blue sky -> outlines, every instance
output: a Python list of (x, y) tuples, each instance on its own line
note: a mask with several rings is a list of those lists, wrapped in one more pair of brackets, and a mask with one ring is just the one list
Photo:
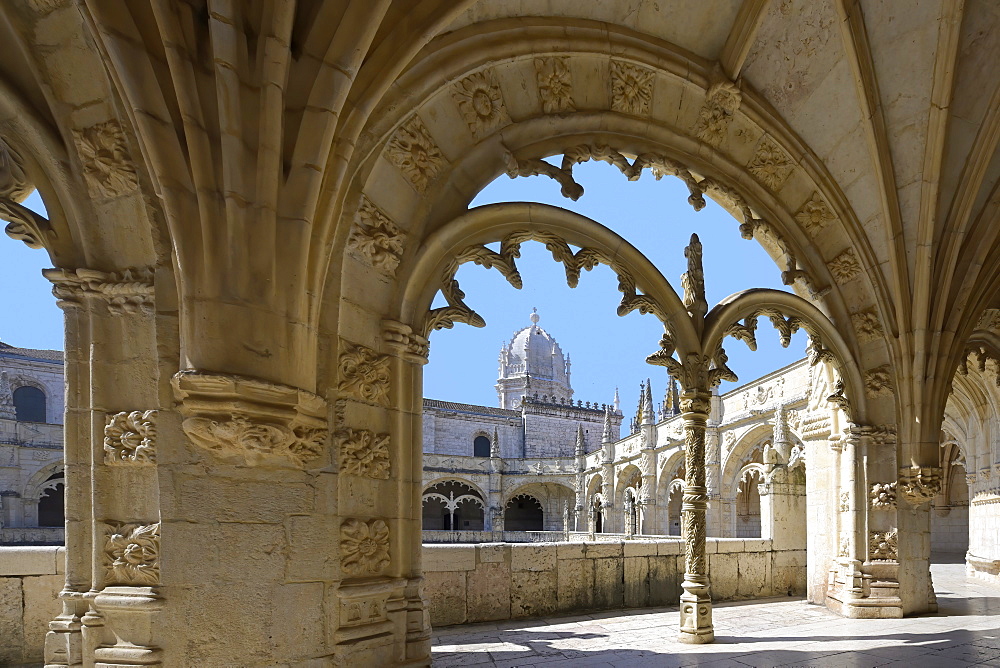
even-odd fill
[[(567, 287), (563, 269), (538, 242), (524, 244), (518, 265), (525, 287), (516, 291), (498, 272), (470, 264), (463, 265), (457, 274), (468, 304), (486, 319), (487, 327), (480, 329), (461, 324), (432, 334), (430, 362), (425, 368), (425, 397), (493, 406), (497, 403), (495, 389), (499, 348), (518, 330), (528, 325), (532, 308), (538, 308), (540, 323), (572, 358), (572, 382), (578, 400), (610, 403), (616, 386), (620, 388), (623, 409), (628, 416), (635, 410), (639, 381), (651, 377), (656, 401), (661, 400), (666, 382), (665, 370), (645, 364), (644, 356), (656, 350), (662, 329), (655, 316), (633, 313), (621, 318), (614, 313), (620, 298), (614, 273), (603, 265), (583, 274), (576, 290)], [(557, 183), (545, 177), (516, 178), (499, 177), (479, 194), (472, 206), (505, 201), (533, 201), (556, 205), (581, 213), (613, 229), (643, 252), (679, 291), (679, 276), (687, 267), (682, 251), (693, 231), (698, 233), (703, 243), (707, 294), (710, 307), (729, 294), (753, 287), (783, 288), (779, 269), (756, 242), (741, 239), (737, 221), (709, 199), (707, 208), (696, 213), (687, 202), (688, 190), (677, 178), (654, 179), (647, 171), (637, 182), (628, 182), (615, 167), (597, 161), (578, 165), (573, 172), (587, 191), (577, 203), (562, 197)], [(62, 315), (40, 270), (50, 265), (47, 254), (5, 237), (0, 238), (0, 293), (0, 341), (27, 348), (63, 349)], [(759, 351), (752, 353), (741, 343), (730, 340), (727, 345), (731, 367), (744, 383), (803, 357), (805, 334), (798, 332), (788, 350), (782, 349), (765, 319), (758, 330)], [(36, 192), (25, 202), (28, 207), (45, 212)], [(725, 383), (723, 392), (735, 386)]]

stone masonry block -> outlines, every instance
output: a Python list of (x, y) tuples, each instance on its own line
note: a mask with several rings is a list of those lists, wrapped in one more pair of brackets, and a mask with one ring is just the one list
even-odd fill
[(533, 571), (531, 572), (554, 571), (556, 564), (557, 546), (553, 544), (516, 544), (511, 546), (511, 572)]
[(65, 578), (59, 575), (25, 577), (22, 580), (24, 611), (23, 630), (25, 653), (24, 661), (41, 661), (44, 644), (49, 622), (53, 620), (61, 611), (61, 603), (57, 597), (65, 582)]
[(561, 560), (566, 559), (581, 559), (585, 557), (586, 549), (586, 545), (582, 543), (562, 543), (557, 545), (557, 559)]
[(477, 546), (471, 545), (424, 545), (423, 550), (423, 571), (428, 572), (454, 572), (475, 570)]
[(467, 622), (466, 609), (466, 572), (426, 572), (425, 577), (425, 594), (429, 600), (430, 618), (433, 626), (443, 626)]
[(0, 640), (0, 665), (17, 664), (22, 663), (22, 648), (24, 643), (22, 626), (23, 612), (23, 600), (21, 578), (13, 577), (0, 577)]
[(557, 576), (558, 592), (558, 600), (557, 605), (560, 612), (589, 609), (593, 607), (594, 597), (594, 567), (593, 560), (583, 558), (579, 559), (559, 559)]
[(508, 549), (506, 545), (502, 543), (488, 543), (484, 544), (480, 544), (478, 549), (479, 561), (481, 564), (490, 563), (502, 563), (506, 561), (506, 556)]
[(649, 605), (649, 563), (647, 557), (625, 557), (624, 562), (624, 603), (626, 607), (645, 607)]
[(507, 619), (511, 618), (511, 576), (510, 567), (505, 563), (487, 563), (479, 565), (475, 570), (466, 572), (467, 586), (467, 594), (466, 601), (468, 622), (477, 622)]
[(713, 600), (734, 600), (737, 594), (738, 580), (738, 557), (743, 555), (723, 553), (725, 554), (709, 554), (709, 568), (712, 596)]
[(624, 606), (623, 569), (623, 558), (616, 558), (594, 559), (594, 608), (599, 609), (615, 608)]
[(673, 540), (669, 541), (665, 541), (657, 543), (657, 553), (660, 555), (676, 555), (683, 554), (684, 550), (684, 543), (680, 540)]
[(43, 575), (56, 574), (62, 570), (60, 560), (64, 561), (64, 548), (58, 548), (54, 546), (17, 546), (15, 547), (0, 547), (0, 577), (6, 576), (29, 575)]
[(626, 541), (623, 546), (623, 553), (626, 558), (631, 557), (652, 556), (657, 554), (658, 546), (656, 542), (652, 541)]
[(554, 569), (546, 571), (532, 571), (512, 572), (511, 577), (511, 618), (544, 616), (556, 612), (557, 590), (557, 574)]
[(612, 543), (590, 543), (586, 545), (586, 554), (588, 558), (596, 559), (607, 558), (621, 558), (623, 555), (623, 546), (622, 542), (614, 542)]
[(649, 574), (649, 605), (656, 606), (676, 605), (680, 594), (680, 584), (683, 578), (683, 563), (677, 556), (657, 556), (648, 558)]

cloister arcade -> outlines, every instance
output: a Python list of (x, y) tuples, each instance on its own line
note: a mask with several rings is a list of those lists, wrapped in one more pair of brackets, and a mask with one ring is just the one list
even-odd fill
[[(961, 467), (940, 458), (943, 439), (963, 446), (971, 523), (994, 531), (972, 534), (968, 567), (987, 578), (1000, 562), (996, 384), (1000, 295), (1000, 85), (1000, 18), (990, 1), (896, 4), (847, 1), (551, 2), (526, 17), (524, 3), (501, 0), (262, 3), (29, 0), (0, 5), (0, 154), (0, 210), (9, 236), (49, 255), (55, 296), (65, 312), (65, 585), (45, 642), (46, 665), (428, 665), (431, 647), (420, 547), (425, 488), (421, 442), (422, 371), (432, 330), (482, 321), (454, 278), (458, 265), (477, 261), (518, 286), (517, 249), (530, 241), (546, 244), (574, 286), (582, 271), (603, 263), (620, 276), (620, 314), (638, 310), (664, 326), (647, 359), (679, 382), (684, 456), (683, 529), (685, 556), (678, 636), (691, 644), (714, 640), (705, 535), (714, 522), (707, 478), (724, 466), (709, 421), (713, 387), (732, 374), (725, 348), (756, 343), (758, 321), (772, 323), (783, 341), (799, 328), (808, 332), (812, 410), (798, 430), (807, 469), (793, 439), (775, 439), (761, 455), (771, 489), (760, 504), (783, 503), (782, 522), (808, 516), (808, 598), (847, 616), (895, 617), (933, 612), (937, 605), (929, 570), (934, 499)], [(713, 306), (706, 301), (698, 238), (676, 240), (689, 269), (674, 283), (612, 229), (558, 207), (516, 202), (469, 208), (469, 202), (495, 177), (542, 175), (571, 200), (585, 195), (573, 167), (591, 159), (611, 163), (628, 179), (681, 178), (696, 210), (710, 197), (734, 216), (734, 230), (760, 243), (777, 262), (789, 291), (747, 289)], [(586, 497), (602, 530), (626, 528), (616, 505), (632, 490), (642, 531), (664, 519), (642, 511), (645, 494), (657, 490), (652, 419), (636, 452), (641, 482), (618, 490), (613, 452), (594, 460)], [(20, 206), (35, 187), (45, 201), (47, 217)]]

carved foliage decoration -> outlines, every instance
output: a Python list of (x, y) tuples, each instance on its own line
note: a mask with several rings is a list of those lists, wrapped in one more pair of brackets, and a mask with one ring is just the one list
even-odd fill
[(399, 169), (419, 193), (424, 192), (428, 186), (440, 173), (444, 169), (446, 162), (444, 155), (436, 145), (423, 122), (418, 116), (414, 115), (407, 123), (400, 127), (389, 141), (386, 154), (389, 161)]
[(104, 431), (105, 462), (112, 465), (125, 464), (150, 464), (156, 462), (155, 443), (157, 410), (148, 410), (144, 412), (137, 411), (117, 413), (109, 416)]
[(348, 248), (368, 261), (371, 265), (390, 276), (394, 275), (404, 249), (403, 239), (405, 235), (388, 217), (366, 198), (363, 198), (355, 223), (348, 241)]
[(368, 403), (388, 405), (389, 397), (389, 357), (364, 346), (342, 341), (339, 363), (340, 378), (339, 391), (348, 397)]
[(905, 467), (900, 469), (899, 480), (897, 486), (897, 495), (901, 497), (911, 505), (918, 506), (931, 501), (942, 489), (942, 469), (937, 467)]
[(429, 352), (429, 342), (427, 338), (414, 332), (411, 326), (392, 320), (383, 320), (383, 339), (388, 347), (399, 352), (404, 359), (426, 364)]
[(869, 555), (872, 560), (896, 560), (898, 555), (897, 547), (898, 543), (897, 531), (894, 529), (887, 531), (869, 531)]
[(351, 576), (367, 576), (380, 574), (390, 563), (389, 544), (389, 528), (383, 520), (377, 519), (366, 522), (358, 519), (348, 519), (341, 525), (340, 538), (341, 567), (344, 573)]
[(493, 70), (488, 69), (470, 75), (459, 81), (453, 88), (453, 95), (463, 117), (476, 139), (481, 138), (509, 122), (510, 118), (505, 108), (501, 91)]
[(611, 60), (611, 110), (638, 116), (643, 116), (648, 114), (651, 101), (654, 76), (654, 71), (648, 68), (634, 64), (616, 60)]
[(730, 81), (722, 81), (714, 84), (708, 90), (705, 104), (701, 109), (694, 130), (695, 135), (704, 141), (714, 146), (720, 146), (725, 139), (729, 124), (741, 104), (742, 97), (739, 88)]
[(73, 130), (73, 137), (81, 158), (85, 177), (90, 191), (94, 196), (111, 199), (134, 191), (138, 185), (135, 169), (130, 161), (125, 139), (120, 125), (115, 121), (107, 121), (82, 130)]
[(159, 584), (159, 567), (160, 523), (150, 525), (124, 524), (106, 526), (104, 551), (106, 582), (110, 585), (150, 586)]
[(862, 273), (862, 269), (853, 250), (849, 248), (844, 251), (828, 262), (828, 266), (834, 278), (839, 284), (843, 284), (854, 279)]
[(773, 191), (778, 190), (794, 169), (791, 160), (782, 148), (768, 135), (764, 135), (758, 143), (753, 157), (747, 166), (750, 172), (767, 187)]
[(868, 395), (874, 397), (893, 395), (893, 386), (891, 368), (888, 364), (870, 370), (865, 373), (865, 388)]
[(377, 479), (389, 479), (390, 463), (388, 446), (390, 437), (388, 433), (375, 433), (369, 430), (344, 428), (338, 431), (336, 435), (340, 450), (341, 472), (349, 474)]
[(74, 270), (52, 269), (43, 269), (43, 275), (53, 283), (53, 295), (57, 298), (59, 307), (76, 306), (81, 305), (84, 297), (96, 297), (104, 300), (110, 313), (117, 315), (139, 313), (152, 314), (154, 305), (153, 271), (147, 268), (129, 269), (114, 273), (109, 273), (83, 268)]
[(240, 453), (252, 460), (259, 456), (286, 456), (302, 464), (318, 458), (326, 441), (327, 431), (319, 428), (295, 427), (280, 423), (266, 421), (243, 413), (233, 413), (230, 419), (219, 420), (206, 417), (194, 417), (186, 419), (182, 424), (183, 430), (194, 443), (209, 450)]
[(810, 199), (805, 202), (798, 212), (795, 217), (806, 232), (812, 236), (816, 236), (828, 222), (836, 220), (836, 216), (831, 210), (828, 205), (818, 192), (814, 192)]
[(543, 112), (547, 114), (574, 111), (575, 107), (572, 99), (571, 74), (565, 58), (555, 57), (548, 57), (544, 58), (536, 58), (534, 62), (539, 93)]
[(44, 247), (54, 234), (47, 219), (19, 204), (33, 191), (34, 187), (23, 168), (23, 159), (6, 143), (0, 138), (0, 218), (10, 222), (5, 229), (6, 234), (13, 239), (22, 241), (31, 248), (38, 249)]
[(896, 507), (896, 489), (897, 483), (894, 481), (887, 483), (874, 483), (869, 493), (870, 504), (873, 509), (892, 509)]
[(860, 341), (864, 343), (882, 339), (885, 335), (879, 318), (873, 307), (871, 308), (851, 315), (852, 322), (857, 333)]

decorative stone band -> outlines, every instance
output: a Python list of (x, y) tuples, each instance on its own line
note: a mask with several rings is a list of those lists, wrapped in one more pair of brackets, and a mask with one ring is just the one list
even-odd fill
[(154, 274), (150, 268), (128, 269), (114, 273), (109, 273), (83, 268), (73, 270), (55, 269), (45, 269), (41, 273), (53, 283), (53, 294), (58, 300), (57, 305), (64, 308), (82, 305), (84, 297), (93, 297), (102, 299), (107, 303), (109, 311), (115, 315), (140, 312), (150, 315), (153, 311), (154, 297)]
[(302, 466), (320, 457), (328, 440), (326, 401), (321, 397), (297, 388), (239, 376), (210, 374), (193, 371), (181, 371), (171, 379), (183, 418), (182, 428), (193, 443), (222, 457), (232, 458), (253, 465), (265, 464)]
[(906, 500), (910, 505), (917, 506), (930, 502), (942, 489), (942, 469), (938, 467), (925, 467), (913, 466), (911, 467), (902, 467), (899, 472), (899, 479), (897, 487), (897, 494)]
[(160, 533), (160, 523), (150, 525), (128, 524), (115, 524), (105, 525), (105, 535), (104, 556), (106, 585), (147, 586), (158, 585), (160, 580), (159, 561)]
[(156, 462), (155, 443), (157, 410), (123, 412), (109, 415), (104, 434), (105, 463), (110, 465), (145, 464), (152, 464)]

